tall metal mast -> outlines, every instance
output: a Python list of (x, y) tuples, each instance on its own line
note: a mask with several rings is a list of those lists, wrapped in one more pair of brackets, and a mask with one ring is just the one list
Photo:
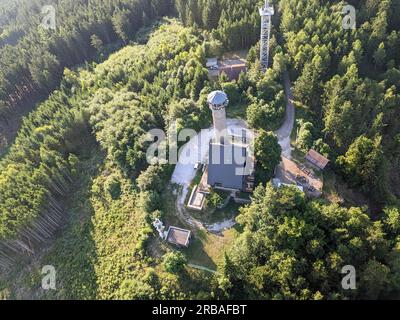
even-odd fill
[(260, 52), (260, 56), (261, 68), (264, 73), (267, 70), (269, 61), (270, 38), (271, 28), (271, 18), (274, 13), (274, 8), (271, 6), (269, 6), (269, 0), (265, 0), (265, 4), (264, 8), (260, 8), (259, 10), (261, 18), (261, 31), (260, 46), (261, 44)]

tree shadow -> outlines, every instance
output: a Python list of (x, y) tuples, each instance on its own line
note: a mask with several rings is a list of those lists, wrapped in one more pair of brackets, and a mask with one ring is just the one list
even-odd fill
[(56, 272), (56, 290), (44, 290), (39, 288), (38, 292), (41, 299), (95, 299), (97, 291), (97, 279), (95, 268), (97, 261), (96, 244), (92, 236), (94, 229), (92, 219), (94, 212), (90, 199), (91, 188), (94, 178), (99, 174), (100, 166), (103, 162), (105, 157), (103, 153), (99, 149), (94, 141), (88, 141), (90, 147), (86, 152), (80, 155), (81, 161), (78, 168), (77, 177), (72, 186), (69, 196), (61, 201), (62, 206), (68, 217), (66, 223), (54, 237), (54, 242), (42, 259), (41, 264), (46, 265), (54, 265)]
[(57, 280), (59, 284), (55, 293), (50, 293), (46, 292), (45, 296), (50, 299), (53, 294), (62, 299), (95, 299), (97, 291), (97, 278), (95, 270), (95, 266), (97, 262), (96, 244), (92, 236), (94, 231), (94, 227), (92, 219), (94, 212), (90, 199), (91, 188), (94, 178), (99, 174), (100, 166), (104, 160), (104, 154), (93, 147), (81, 163), (79, 170), (79, 177), (75, 182), (69, 197), (63, 201), (64, 210), (68, 212), (68, 220), (57, 236), (54, 246), (49, 251), (43, 259), (46, 264), (54, 265), (57, 272)]
[(207, 238), (200, 232), (196, 232), (190, 243), (189, 247), (184, 249), (183, 250), (187, 257), (189, 263), (202, 266), (214, 270), (218, 269), (215, 263), (206, 251), (204, 247), (204, 242)]

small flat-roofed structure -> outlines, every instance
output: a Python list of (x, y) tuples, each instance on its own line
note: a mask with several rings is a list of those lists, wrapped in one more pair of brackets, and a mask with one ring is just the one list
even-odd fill
[(207, 58), (206, 65), (206, 66), (208, 69), (212, 69), (217, 68), (218, 70), (218, 59), (216, 58)]
[(217, 58), (208, 58), (206, 63), (206, 67), (208, 70), (210, 79), (217, 79), (219, 75), (219, 71), (218, 60)]
[(176, 227), (172, 226), (170, 226), (168, 230), (167, 236), (166, 238), (167, 242), (168, 242), (181, 247), (188, 247), (191, 235), (191, 231)]
[(201, 190), (199, 187), (199, 185), (196, 185), (193, 189), (187, 205), (188, 208), (194, 210), (200, 211), (203, 210), (206, 198), (204, 192), (201, 192)]
[(327, 158), (320, 154), (316, 151), (312, 149), (310, 149), (305, 158), (308, 161), (317, 167), (322, 170), (327, 166), (330, 161)]

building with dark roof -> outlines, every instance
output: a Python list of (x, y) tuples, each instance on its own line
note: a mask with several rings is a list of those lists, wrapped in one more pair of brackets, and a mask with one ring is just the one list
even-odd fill
[(231, 81), (236, 80), (239, 78), (240, 73), (246, 73), (247, 69), (246, 62), (241, 60), (225, 60), (219, 64), (219, 72), (220, 74), (225, 73)]
[(222, 74), (226, 74), (230, 81), (237, 80), (241, 72), (245, 73), (248, 71), (246, 61), (242, 59), (231, 59), (223, 60), (218, 62), (218, 58), (208, 58), (206, 64), (207, 70), (208, 68), (210, 78), (215, 79)]
[(327, 158), (320, 154), (316, 151), (312, 149), (310, 149), (305, 158), (308, 161), (317, 167), (322, 170), (328, 165), (330, 161)]
[(245, 177), (245, 170), (247, 155), (247, 149), (245, 146), (234, 144), (226, 144), (210, 143), (209, 148), (208, 177), (208, 183), (211, 187), (236, 190), (240, 190), (244, 189)]
[[(213, 91), (208, 96), (207, 100), (213, 117), (214, 133), (209, 144), (208, 161), (204, 168), (202, 177), (198, 185), (194, 186), (187, 204), (188, 209), (202, 211), (207, 201), (206, 196), (210, 194), (213, 189), (218, 189), (230, 191), (229, 201), (231, 196), (236, 203), (250, 203), (251, 199), (249, 195), (243, 195), (243, 193), (253, 193), (255, 180), (254, 176), (255, 170), (255, 160), (250, 143), (253, 139), (247, 139), (248, 130), (242, 128), (241, 133), (229, 132), (227, 128), (226, 113), (226, 108), (229, 102), (228, 97), (224, 91)], [(176, 240), (168, 240), (172, 243), (176, 243)], [(195, 164), (195, 170), (200, 169)]]

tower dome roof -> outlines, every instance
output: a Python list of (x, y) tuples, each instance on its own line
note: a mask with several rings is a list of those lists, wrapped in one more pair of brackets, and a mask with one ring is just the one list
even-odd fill
[(221, 91), (217, 90), (219, 91), (214, 91), (209, 94), (207, 100), (209, 104), (218, 106), (227, 104), (228, 100), (228, 97), (225, 92)]

